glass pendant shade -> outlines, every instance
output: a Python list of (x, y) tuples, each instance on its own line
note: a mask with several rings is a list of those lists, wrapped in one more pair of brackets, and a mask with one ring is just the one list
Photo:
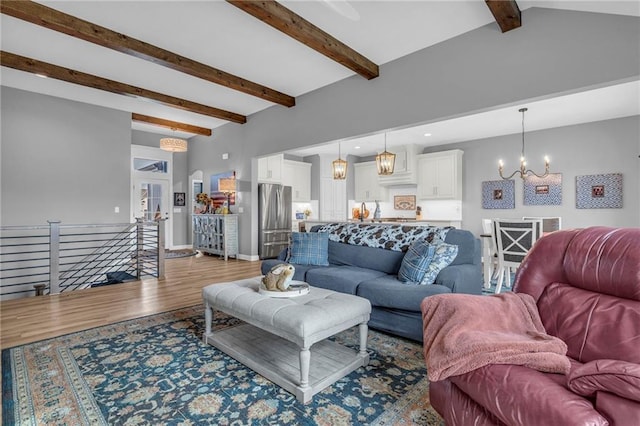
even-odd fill
[(160, 141), (160, 149), (171, 152), (187, 152), (187, 141), (183, 139), (173, 138), (161, 138)]
[(376, 156), (376, 163), (377, 167), (378, 175), (389, 175), (393, 174), (394, 170), (395, 162), (396, 155), (386, 150), (386, 133), (385, 135), (385, 150), (381, 153)]
[(341, 159), (340, 150), (340, 143), (339, 145), (339, 159), (332, 161), (332, 174), (334, 180), (342, 180), (346, 179), (347, 169), (347, 161)]
[(339, 159), (332, 162), (333, 174), (333, 179), (339, 180), (343, 180), (346, 179), (347, 164), (348, 163), (344, 160)]

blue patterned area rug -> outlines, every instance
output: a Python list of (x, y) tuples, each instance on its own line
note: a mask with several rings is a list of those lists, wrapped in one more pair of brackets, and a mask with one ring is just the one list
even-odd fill
[[(201, 340), (204, 327), (203, 307), (197, 306), (93, 329), (2, 351), (2, 385), (3, 425), (32, 425), (54, 424), (63, 425), (225, 425), (273, 424), (284, 425), (443, 425), (443, 421), (428, 403), (428, 388), (421, 344), (372, 331), (369, 335), (370, 364), (357, 370), (316, 395), (311, 403), (303, 405), (292, 395)], [(358, 340), (357, 327), (334, 336), (336, 341), (356, 349)], [(216, 328), (232, 327), (240, 323), (236, 319), (216, 313)]]

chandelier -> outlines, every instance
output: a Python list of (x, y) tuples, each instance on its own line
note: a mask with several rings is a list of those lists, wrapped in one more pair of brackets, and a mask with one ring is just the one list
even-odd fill
[(347, 161), (341, 159), (340, 142), (339, 145), (339, 159), (332, 161), (332, 172), (334, 180), (342, 180), (346, 179), (347, 167)]
[(519, 170), (515, 170), (510, 176), (506, 177), (503, 174), (503, 169), (504, 163), (500, 158), (499, 163), (499, 174), (502, 179), (506, 180), (510, 179), (518, 173), (523, 180), (527, 175), (533, 175), (540, 178), (546, 177), (549, 173), (549, 166), (550, 162), (548, 156), (544, 156), (545, 164), (545, 170), (544, 174), (538, 174), (531, 170), (526, 168), (527, 165), (525, 157), (525, 141), (524, 118), (524, 113), (529, 109), (525, 108), (518, 109), (522, 114), (522, 145), (520, 161), (520, 166)]
[(394, 170), (395, 159), (396, 155), (387, 151), (386, 148), (386, 143), (387, 135), (385, 132), (384, 139), (384, 151), (376, 156), (376, 163), (377, 167), (378, 175), (389, 175), (393, 174)]
[(183, 139), (175, 138), (161, 138), (160, 141), (160, 149), (171, 152), (187, 152), (187, 141)]

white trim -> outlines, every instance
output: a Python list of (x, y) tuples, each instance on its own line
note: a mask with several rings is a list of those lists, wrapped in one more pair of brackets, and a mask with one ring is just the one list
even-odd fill
[(256, 261), (260, 260), (258, 255), (248, 255), (238, 254), (237, 257), (237, 259), (241, 260), (250, 261)]
[[(169, 224), (165, 238), (165, 246), (170, 249), (173, 249), (173, 240), (174, 218), (172, 206), (173, 200), (173, 153), (162, 150), (160, 148), (131, 144), (130, 169), (130, 220), (135, 222), (135, 199), (134, 186), (137, 179), (145, 179), (163, 181), (167, 181), (168, 192), (167, 197), (167, 209)], [(165, 161), (168, 163), (168, 173), (164, 174), (147, 172), (139, 172), (134, 169), (134, 157), (154, 159)]]
[(194, 247), (191, 245), (176, 245), (171, 247), (171, 250), (177, 250), (190, 249)]

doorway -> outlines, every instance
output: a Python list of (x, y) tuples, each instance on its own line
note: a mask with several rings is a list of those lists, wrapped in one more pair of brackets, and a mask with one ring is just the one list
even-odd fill
[[(190, 175), (189, 180), (189, 191), (188, 195), (190, 212), (191, 214), (195, 213), (197, 204), (196, 200), (197, 194), (204, 192), (204, 175), (202, 170), (196, 170)], [(190, 244), (193, 244), (193, 221), (189, 219), (187, 229), (188, 240)]]
[(138, 217), (145, 221), (164, 219), (165, 243), (165, 249), (172, 248), (173, 237), (172, 214), (170, 200), (170, 196), (172, 189), (172, 154), (156, 148), (132, 145), (132, 166), (131, 217), (134, 222)]

